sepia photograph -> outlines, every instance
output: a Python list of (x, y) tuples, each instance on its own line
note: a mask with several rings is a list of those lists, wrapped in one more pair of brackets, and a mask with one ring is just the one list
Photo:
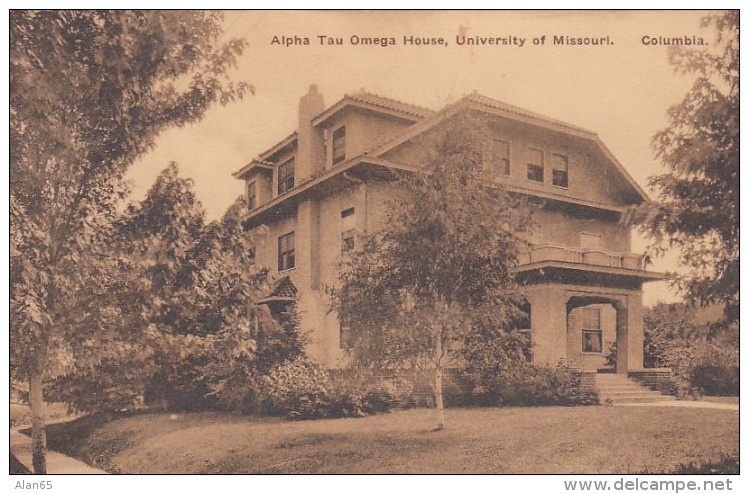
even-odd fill
[[(548, 476), (555, 491), (662, 490), (734, 490), (739, 479), (739, 10), (372, 10), (9, 10), (9, 345), (10, 485), (17, 489), (53, 489), (34, 475), (157, 474), (486, 474)], [(583, 476), (610, 476), (601, 485)]]

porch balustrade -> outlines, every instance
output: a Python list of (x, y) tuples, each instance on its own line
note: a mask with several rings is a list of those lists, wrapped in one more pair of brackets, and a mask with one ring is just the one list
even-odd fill
[(600, 250), (586, 250), (550, 244), (533, 245), (528, 251), (521, 253), (518, 260), (521, 266), (546, 261), (558, 261), (579, 264), (635, 270), (644, 270), (644, 256), (639, 254), (607, 252)]

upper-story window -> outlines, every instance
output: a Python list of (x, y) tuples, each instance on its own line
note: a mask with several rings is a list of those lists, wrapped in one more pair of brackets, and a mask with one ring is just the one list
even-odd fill
[(335, 130), (332, 135), (332, 164), (335, 165), (345, 160), (346, 155), (345, 142), (346, 135), (345, 130), (345, 125)]
[(355, 210), (353, 207), (344, 210), (341, 212), (342, 226), (342, 252), (347, 252), (353, 250), (355, 246)]
[(294, 233), (293, 231), (279, 237), (278, 238), (278, 270), (279, 272), (294, 268), (295, 266), (295, 248)]
[(246, 192), (248, 208), (250, 210), (254, 210), (257, 206), (257, 192), (256, 183), (253, 179), (253, 181), (248, 182)]
[(295, 160), (293, 157), (278, 166), (278, 195), (282, 194), (289, 190), (293, 189), (295, 177)]
[(492, 141), (490, 149), (488, 151), (488, 156), (486, 157), (489, 171), (492, 177), (497, 176), (508, 176), (510, 173), (510, 146), (509, 142), (497, 139)]
[(568, 188), (569, 182), (568, 170), (569, 166), (569, 161), (567, 156), (555, 153), (552, 156), (552, 182), (554, 186)]
[(527, 180), (538, 182), (544, 183), (544, 158), (542, 150), (530, 148), (527, 152)]

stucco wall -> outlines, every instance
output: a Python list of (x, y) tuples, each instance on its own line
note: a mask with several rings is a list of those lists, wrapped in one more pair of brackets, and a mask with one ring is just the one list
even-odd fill
[(394, 137), (409, 126), (408, 122), (391, 117), (379, 115), (364, 111), (353, 109), (349, 109), (339, 114), (324, 125), (328, 128), (328, 139), (326, 145), (326, 157), (325, 170), (332, 168), (332, 138), (333, 132), (342, 126), (345, 126), (345, 161), (372, 149), (383, 142)]
[[(625, 206), (631, 202), (632, 193), (624, 178), (598, 147), (589, 139), (560, 133), (497, 117), (491, 120), (490, 126), (493, 137), (508, 142), (510, 146), (510, 178), (496, 177), (499, 182), (505, 180), (514, 186), (546, 193), (614, 206)], [(384, 154), (384, 157), (396, 162), (413, 165), (420, 165), (426, 157), (425, 149), (417, 142), (409, 141)], [(543, 150), (544, 156), (544, 183), (527, 180), (527, 153), (530, 148)], [(555, 153), (563, 154), (568, 157), (569, 186), (564, 188), (553, 185), (551, 156)], [(428, 140), (439, 133), (439, 126), (424, 133), (420, 139)]]
[(631, 234), (629, 229), (615, 221), (606, 221), (598, 219), (580, 218), (558, 211), (545, 209), (536, 211), (534, 218), (537, 224), (536, 230), (533, 237), (534, 243), (563, 245), (575, 248), (581, 248), (581, 232), (601, 235), (601, 249), (612, 252), (629, 253), (631, 249)]
[(370, 113), (369, 112), (350, 112), (347, 124), (347, 137), (349, 132), (351, 136), (350, 142), (347, 138), (347, 152), (350, 148), (350, 157), (358, 155), (373, 148), (387, 140), (393, 138), (409, 126), (409, 123), (399, 119), (389, 118), (375, 115)]
[(296, 217), (292, 216), (279, 221), (262, 226), (254, 229), (250, 232), (255, 243), (256, 253), (256, 263), (271, 270), (274, 275), (277, 271), (277, 267), (278, 237), (296, 229)]

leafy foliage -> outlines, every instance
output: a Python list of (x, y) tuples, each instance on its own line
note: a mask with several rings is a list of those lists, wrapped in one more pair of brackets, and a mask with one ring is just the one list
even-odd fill
[(423, 173), (403, 174), (398, 182), (402, 192), (389, 208), (384, 226), (379, 232), (363, 234), (357, 241), (357, 248), (343, 259), (338, 286), (333, 292), (341, 323), (352, 329), (353, 357), (359, 367), (375, 369), (429, 368), (435, 371), (435, 399), (441, 411), (441, 374), (448, 365), (456, 363), (457, 351), (472, 330), (472, 321), (483, 320), (489, 325), (502, 326), (517, 292), (513, 273), (523, 233), (532, 226), (530, 210), (523, 202), (492, 183), (483, 168), (482, 148), (490, 130), (486, 121), (477, 116), (466, 114), (449, 119), (435, 134), (422, 137), (421, 148), (430, 150), (423, 158)]
[(192, 181), (178, 177), (178, 166), (173, 162), (161, 173), (143, 201), (129, 206), (117, 223), (117, 239), (129, 260), (134, 261), (137, 277), (143, 286), (141, 299), (130, 301), (134, 317), (127, 321), (133, 334), (141, 335), (127, 350), (127, 354), (105, 359), (90, 367), (80, 364), (64, 378), (56, 380), (49, 394), (62, 400), (66, 392), (72, 408), (88, 411), (112, 411), (146, 405), (175, 410), (194, 410), (219, 407), (246, 411), (251, 405), (253, 380), (273, 366), (300, 355), (304, 344), (295, 314), (288, 314), (279, 325), (264, 308), (254, 305), (269, 288), (268, 270), (252, 264), (249, 253), (253, 242), (241, 225), (248, 208), (240, 198), (220, 220), (204, 225), (202, 207), (194, 194)]
[(198, 121), (213, 103), (225, 104), (243, 96), (251, 87), (245, 83), (231, 83), (224, 77), (246, 45), (241, 39), (219, 44), (221, 13), (194, 11), (15, 10), (10, 13), (10, 179), (11, 210), (11, 370), (15, 379), (29, 379), (32, 410), (35, 472), (45, 471), (42, 382), (70, 373), (74, 364), (94, 368), (101, 362), (128, 354), (133, 340), (143, 336), (123, 321), (133, 321), (131, 301), (139, 296), (138, 266), (111, 247), (118, 201), (125, 195), (121, 177), (133, 162), (154, 146), (155, 139), (165, 129)]
[(528, 406), (551, 405), (587, 405), (599, 403), (595, 391), (581, 388), (580, 373), (574, 367), (562, 364), (555, 367), (531, 364), (530, 359), (530, 343), (528, 335), (522, 332), (512, 330), (512, 326), (501, 328), (483, 324), (476, 324), (460, 352), (465, 362), (462, 374), (471, 388), (469, 403), (484, 405), (515, 405)]
[(680, 104), (668, 109), (669, 126), (654, 136), (653, 143), (657, 157), (670, 169), (668, 173), (651, 177), (650, 183), (658, 193), (659, 201), (643, 205), (630, 216), (652, 240), (657, 250), (666, 245), (680, 249), (682, 266), (687, 267), (687, 273), (675, 275), (675, 284), (690, 301), (704, 305), (719, 303), (725, 306), (725, 323), (739, 320), (739, 104), (739, 11), (726, 11), (703, 20), (703, 27), (713, 26), (717, 32), (717, 42), (704, 50), (673, 47), (668, 55), (677, 72), (696, 76), (693, 87)]
[(332, 376), (326, 370), (303, 356), (276, 367), (268, 374), (259, 378), (256, 392), (257, 402), (262, 413), (285, 416), (294, 419), (307, 419), (357, 417), (386, 412), (403, 402), (407, 393), (402, 386), (398, 386), (395, 382), (387, 382), (346, 373)]
[(709, 324), (696, 322), (697, 308), (685, 304), (658, 304), (654, 308), (647, 310), (644, 316), (645, 342), (645, 367), (669, 367), (677, 381), (679, 394), (739, 395), (739, 362), (738, 325), (734, 324), (717, 332), (710, 329)]

